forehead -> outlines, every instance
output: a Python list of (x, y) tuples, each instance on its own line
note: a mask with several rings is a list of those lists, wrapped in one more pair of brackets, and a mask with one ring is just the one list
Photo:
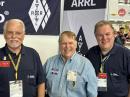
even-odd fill
[(98, 27), (96, 31), (96, 33), (105, 32), (113, 32), (113, 30), (110, 25), (105, 25)]
[(63, 42), (68, 41), (75, 41), (73, 36), (69, 36), (64, 34), (63, 36), (62, 34), (61, 40), (62, 42), (65, 41)]
[(16, 21), (9, 21), (6, 26), (6, 29), (9, 30), (18, 30), (22, 31), (23, 29), (23, 27), (21, 23)]

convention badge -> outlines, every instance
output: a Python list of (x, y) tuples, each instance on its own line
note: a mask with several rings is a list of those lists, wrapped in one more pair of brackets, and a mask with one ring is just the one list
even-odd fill
[(77, 75), (77, 73), (73, 71), (68, 71), (67, 76), (67, 80), (70, 81), (76, 81)]
[(23, 84), (22, 80), (18, 80), (14, 81), (10, 81), (9, 83), (10, 89), (10, 97), (23, 97)]
[(99, 73), (98, 78), (98, 91), (107, 91), (107, 74), (105, 73)]
[(75, 87), (76, 83), (77, 75), (77, 73), (73, 71), (68, 71), (67, 76), (67, 80), (72, 82), (72, 86)]
[(0, 61), (0, 67), (10, 67), (10, 61)]

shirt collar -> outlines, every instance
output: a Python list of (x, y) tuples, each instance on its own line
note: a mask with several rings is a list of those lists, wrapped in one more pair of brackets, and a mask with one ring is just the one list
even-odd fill
[[(118, 46), (118, 44), (114, 43), (113, 47), (112, 48), (106, 55), (111, 55), (116, 53)], [(99, 49), (99, 46), (98, 47)], [(101, 53), (101, 50), (100, 51)]]
[[(12, 51), (11, 52), (7, 46), (7, 44), (5, 44), (5, 53), (7, 54), (11, 53), (9, 54), (14, 54)], [(21, 47), (22, 45), (20, 53), (23, 54), (25, 54), (25, 48), (23, 44), (22, 43)]]
[(113, 46), (113, 47), (110, 52), (110, 54), (115, 54), (117, 52), (118, 48), (120, 45), (119, 45), (115, 43)]
[[(71, 62), (74, 58), (76, 54), (76, 52), (75, 52), (70, 59), (66, 60), (69, 61)], [(63, 62), (64, 62), (64, 59), (62, 55), (60, 53), (60, 57)]]

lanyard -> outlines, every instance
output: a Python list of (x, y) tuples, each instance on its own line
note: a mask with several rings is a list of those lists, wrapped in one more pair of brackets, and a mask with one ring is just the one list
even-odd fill
[(18, 68), (20, 63), (21, 55), (20, 53), (16, 64), (14, 62), (11, 55), (9, 54), (8, 53), (9, 59), (10, 57), (11, 63), (12, 63), (15, 70), (15, 77), (17, 81), (18, 77)]
[(101, 54), (101, 63), (100, 72), (103, 73), (104, 73), (104, 68), (105, 62), (109, 59), (110, 55), (110, 54), (105, 57), (103, 59)]

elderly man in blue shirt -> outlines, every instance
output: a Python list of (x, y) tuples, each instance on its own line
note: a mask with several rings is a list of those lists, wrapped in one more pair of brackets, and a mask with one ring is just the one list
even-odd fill
[(76, 53), (76, 49), (77, 45), (76, 36), (73, 32), (69, 31), (66, 31), (62, 32), (59, 38), (59, 48), (60, 52), (59, 54), (52, 57), (47, 60), (43, 67), (45, 72), (46, 78), (46, 87), (49, 97), (96, 97), (97, 95), (97, 79), (95, 73), (95, 71), (92, 65), (88, 59)]

